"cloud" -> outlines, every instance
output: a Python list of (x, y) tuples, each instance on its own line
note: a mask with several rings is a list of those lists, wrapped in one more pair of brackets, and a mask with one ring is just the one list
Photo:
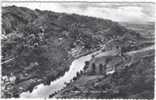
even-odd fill
[[(132, 22), (136, 22), (145, 23), (149, 21), (154, 21), (154, 4), (150, 3), (80, 3), (76, 2), (78, 3), (14, 3), (14, 5), (21, 6), (27, 7), (33, 9), (49, 10), (57, 12), (73, 13), (77, 14), (90, 16), (102, 18), (109, 19), (116, 21)], [(8, 3), (10, 4), (2, 4), (5, 6), (9, 5), (13, 5), (13, 4)]]

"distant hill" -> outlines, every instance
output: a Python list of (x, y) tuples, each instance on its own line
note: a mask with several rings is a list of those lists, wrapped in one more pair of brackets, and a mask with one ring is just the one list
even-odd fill
[(140, 33), (146, 37), (150, 37), (148, 38), (153, 37), (154, 37), (155, 29), (155, 23), (154, 22), (150, 22), (143, 24), (141, 24), (137, 23), (139, 24), (135, 23), (131, 23), (121, 22), (120, 24), (124, 26), (129, 29), (131, 29), (135, 31)]

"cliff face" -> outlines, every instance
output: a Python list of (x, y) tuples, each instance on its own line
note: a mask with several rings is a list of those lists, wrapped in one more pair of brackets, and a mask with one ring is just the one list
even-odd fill
[[(137, 49), (137, 45), (145, 39), (140, 34), (134, 31), (129, 30), (115, 22), (108, 20), (100, 19), (86, 16), (82, 16), (74, 14), (71, 15), (63, 13), (57, 13), (49, 11), (42, 11), (37, 9), (35, 10), (31, 10), (27, 8), (12, 6), (7, 7), (2, 7), (2, 33), (5, 38), (2, 39), (2, 62), (8, 62), (3, 64), (2, 65), (2, 75), (6, 77), (6, 75), (10, 77), (10, 72), (16, 77), (16, 81), (13, 85), (13, 89), (16, 93), (12, 92), (10, 93), (14, 95), (4, 95), (4, 97), (16, 96), (20, 93), (27, 90), (31, 91), (34, 86), (40, 83), (48, 84), (52, 80), (56, 79), (58, 77), (63, 75), (65, 71), (69, 69), (69, 66), (74, 57), (78, 56), (82, 53), (86, 53), (96, 48), (99, 48), (105, 43), (111, 39), (117, 39), (113, 41), (111, 46), (115, 46), (118, 44), (123, 44), (119, 46), (125, 50), (125, 51), (129, 48)], [(133, 42), (137, 43), (134, 46)], [(8, 60), (12, 58), (14, 60)]]

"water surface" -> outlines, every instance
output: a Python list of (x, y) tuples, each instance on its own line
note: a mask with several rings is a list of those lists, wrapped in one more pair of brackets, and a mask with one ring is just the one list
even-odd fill
[(97, 52), (90, 54), (86, 56), (83, 56), (73, 61), (71, 65), (70, 66), (69, 70), (66, 72), (65, 72), (64, 76), (63, 76), (59, 78), (54, 81), (51, 82), (50, 85), (44, 85), (43, 83), (36, 86), (31, 93), (29, 91), (25, 92), (23, 92), (20, 96), (20, 97), (27, 98), (34, 98), (32, 97), (40, 98), (44, 98), (49, 97), (49, 95), (53, 94), (53, 93), (58, 91), (64, 88), (67, 85), (64, 83), (69, 83), (71, 79), (72, 81), (73, 77), (75, 77), (77, 72), (81, 72), (79, 71), (83, 70), (84, 66), (85, 66), (85, 62), (91, 60), (91, 56)]

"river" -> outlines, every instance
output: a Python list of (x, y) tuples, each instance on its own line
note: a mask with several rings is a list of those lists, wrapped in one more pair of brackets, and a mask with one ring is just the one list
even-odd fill
[(69, 70), (66, 72), (65, 72), (64, 76), (63, 76), (59, 78), (54, 81), (51, 82), (50, 85), (48, 85), (40, 84), (35, 87), (32, 92), (29, 92), (29, 91), (21, 93), (20, 96), (22, 98), (48, 98), (49, 96), (49, 95), (53, 94), (53, 93), (58, 91), (64, 88), (67, 85), (64, 83), (69, 83), (73, 78), (74, 77), (76, 76), (76, 73), (81, 71), (81, 69), (82, 71), (85, 65), (85, 62), (91, 60), (92, 55), (94, 55), (100, 52), (98, 51), (95, 52), (85, 56), (83, 56), (75, 60), (74, 60), (70, 66)]
[[(64, 88), (67, 85), (64, 83), (69, 83), (76, 75), (76, 73), (81, 71), (82, 70), (83, 70), (86, 61), (90, 61), (92, 57), (92, 55), (97, 55), (102, 54), (103, 56), (106, 55), (111, 54), (112, 56), (113, 52), (111, 51), (101, 52), (101, 50), (100, 50), (98, 51), (97, 51), (93, 53), (89, 54), (85, 56), (81, 56), (81, 57), (77, 59), (72, 62), (68, 71), (66, 72), (65, 72), (64, 76), (63, 76), (59, 78), (54, 81), (51, 82), (50, 85), (48, 85), (40, 84), (35, 87), (32, 92), (26, 91), (28, 92), (23, 92), (20, 96), (20, 97), (25, 98), (48, 98), (49, 96), (49, 95), (53, 94), (53, 93), (58, 91)], [(140, 50), (137, 50), (126, 53), (126, 54), (131, 53), (141, 52), (144, 51), (154, 49), (154, 46), (149, 46), (151, 47), (144, 48)]]

